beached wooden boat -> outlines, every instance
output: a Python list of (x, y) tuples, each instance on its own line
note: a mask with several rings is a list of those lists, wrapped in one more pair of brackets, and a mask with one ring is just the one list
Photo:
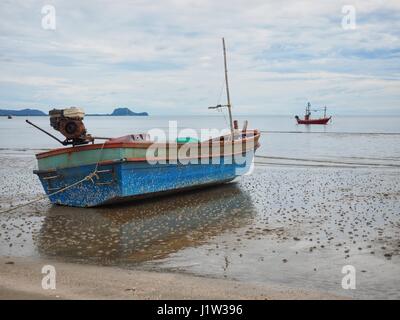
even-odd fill
[[(332, 116), (327, 117), (326, 114), (326, 107), (324, 107), (324, 116), (321, 118), (312, 119), (311, 116), (311, 105), (309, 102), (306, 108), (304, 119), (300, 119), (297, 115), (295, 117), (297, 121), (297, 124), (314, 125), (325, 125), (330, 121), (331, 117)], [(314, 110), (312, 111), (316, 111), (318, 110)]]
[[(159, 194), (228, 182), (245, 173), (250, 169), (255, 150), (258, 146), (259, 132), (255, 130), (243, 132), (234, 142), (224, 139), (226, 141), (213, 140), (200, 143), (158, 145), (149, 141), (137, 142), (107, 142), (103, 144), (97, 144), (57, 149), (37, 154), (38, 168), (35, 172), (39, 177), (45, 191), (49, 196), (52, 203), (72, 206), (87, 207), (152, 196)], [(190, 156), (178, 159), (169, 156), (178, 153), (183, 146), (187, 150), (200, 150), (197, 157)], [(158, 149), (157, 163), (151, 163), (146, 155), (146, 150), (154, 147)], [(91, 177), (78, 185), (61, 192), (59, 191), (89, 176)], [(232, 152), (236, 149), (241, 149), (240, 154)], [(190, 163), (184, 164), (185, 160)]]
[[(59, 111), (55, 109), (50, 112), (50, 121), (53, 128), (59, 131), (67, 138), (62, 142), (49, 133), (28, 122), (65, 145), (73, 145), (72, 147), (60, 148), (37, 154), (38, 169), (33, 172), (38, 175), (43, 187), (51, 202), (55, 204), (82, 207), (90, 207), (173, 192), (229, 182), (250, 170), (255, 151), (259, 146), (258, 141), (261, 134), (256, 130), (247, 130), (247, 121), (242, 131), (238, 129), (237, 122), (232, 120), (226, 65), (225, 42), (224, 51), (226, 87), (228, 104), (223, 106), (219, 105), (211, 108), (228, 107), (230, 119), (230, 134), (199, 142), (189, 139), (184, 142), (171, 141), (166, 143), (153, 143), (146, 134), (130, 135), (114, 139), (93, 137), (87, 134), (82, 121), (83, 111), (75, 107)], [(107, 139), (102, 143), (94, 143), (96, 139)]]

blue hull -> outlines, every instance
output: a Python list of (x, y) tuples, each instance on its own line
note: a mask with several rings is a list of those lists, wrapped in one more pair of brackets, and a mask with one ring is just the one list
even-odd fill
[(237, 177), (246, 173), (250, 168), (254, 152), (247, 152), (244, 163), (224, 163), (224, 157), (219, 158), (220, 164), (157, 164), (153, 165), (146, 162), (136, 162), (120, 161), (110, 164), (98, 166), (97, 179), (87, 180), (75, 186), (58, 193), (56, 192), (83, 179), (95, 170), (95, 165), (90, 165), (61, 169), (54, 171), (34, 171), (39, 177), (45, 191), (52, 203), (56, 204), (79, 207), (91, 207), (139, 198), (149, 197), (164, 193), (176, 192), (181, 190), (202, 187), (231, 181)]

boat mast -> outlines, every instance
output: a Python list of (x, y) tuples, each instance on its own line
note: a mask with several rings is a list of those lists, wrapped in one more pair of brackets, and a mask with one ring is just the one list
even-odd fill
[(232, 137), (232, 140), (234, 140), (234, 133), (232, 116), (231, 107), (230, 95), (229, 91), (228, 76), (227, 66), (226, 51), (225, 41), (222, 37), (223, 47), (224, 60), (225, 78), (226, 88), (227, 100), (227, 104), (229, 115), (230, 128)]

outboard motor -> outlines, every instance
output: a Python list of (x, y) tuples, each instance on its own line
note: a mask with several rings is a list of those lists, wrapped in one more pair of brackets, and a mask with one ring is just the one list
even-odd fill
[(66, 137), (65, 141), (62, 143), (65, 145), (71, 144), (74, 145), (80, 145), (95, 141), (94, 140), (91, 135), (87, 134), (83, 121), (85, 113), (82, 109), (74, 107), (63, 109), (54, 109), (49, 112), (50, 120), (50, 124), (54, 129), (58, 131)]

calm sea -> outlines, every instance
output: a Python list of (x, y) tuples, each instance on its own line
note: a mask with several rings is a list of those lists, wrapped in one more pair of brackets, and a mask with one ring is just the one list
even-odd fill
[[(383, 161), (387, 163), (400, 161), (400, 116), (382, 117), (370, 117), (336, 116), (331, 123), (325, 126), (307, 126), (297, 125), (294, 118), (287, 116), (242, 116), (237, 118), (241, 126), (246, 118), (249, 122), (249, 128), (256, 128), (262, 131), (261, 147), (258, 151), (258, 156), (264, 156), (288, 159), (318, 159), (338, 161), (343, 160), (354, 162)], [(169, 121), (177, 121), (178, 135), (187, 136), (187, 132), (178, 133), (180, 129), (190, 128), (198, 131), (203, 128), (223, 129), (227, 127), (226, 119), (222, 116), (150, 116), (148, 117), (86, 117), (85, 122), (88, 132), (95, 136), (115, 137), (133, 133), (141, 133), (156, 128), (168, 130)], [(27, 124), (24, 117), (15, 117), (10, 120), (4, 117), (0, 119), (0, 149), (5, 152), (21, 149), (43, 149), (59, 147), (58, 143), (36, 129)], [(61, 138), (61, 136), (50, 127), (48, 117), (31, 117), (30, 120)]]

